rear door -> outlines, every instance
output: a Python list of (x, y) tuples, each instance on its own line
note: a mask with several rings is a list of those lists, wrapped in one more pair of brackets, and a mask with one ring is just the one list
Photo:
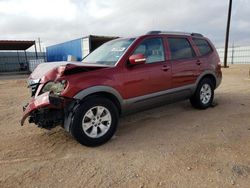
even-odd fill
[(168, 38), (167, 36), (167, 41), (170, 54), (170, 60), (172, 72), (172, 88), (175, 88), (184, 86), (194, 84), (200, 73), (200, 65), (201, 63), (198, 58), (195, 51), (192, 46), (191, 43), (190, 39), (188, 37), (176, 36), (169, 36)]

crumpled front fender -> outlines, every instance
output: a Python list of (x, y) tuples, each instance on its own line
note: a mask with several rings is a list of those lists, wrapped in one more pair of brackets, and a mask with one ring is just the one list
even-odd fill
[(30, 102), (24, 107), (23, 108), (23, 115), (21, 121), (21, 125), (23, 125), (26, 119), (33, 111), (38, 110), (44, 108), (56, 108), (54, 109), (60, 108), (62, 107), (62, 103), (63, 103), (62, 99), (58, 97), (56, 97), (50, 94), (50, 92), (47, 92), (40, 95), (35, 98), (32, 98)]

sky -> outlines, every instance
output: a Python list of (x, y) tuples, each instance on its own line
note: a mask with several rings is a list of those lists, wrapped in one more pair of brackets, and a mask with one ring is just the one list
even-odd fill
[[(151, 30), (181, 31), (201, 33), (210, 38), (216, 47), (223, 47), (224, 43), (228, 8), (228, 0), (218, 0), (216, 1), (206, 0), (113, 0), (0, 0), (0, 40), (36, 40), (40, 37), (42, 47), (90, 35), (97, 35), (118, 36), (125, 37), (141, 35)], [(233, 0), (233, 6), (231, 27), (230, 40), (230, 44), (241, 45), (250, 45), (250, 0)]]

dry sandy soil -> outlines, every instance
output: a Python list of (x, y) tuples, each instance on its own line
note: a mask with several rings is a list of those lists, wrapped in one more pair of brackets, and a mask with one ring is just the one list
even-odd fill
[(223, 69), (224, 76), (222, 84), (215, 92), (215, 102), (219, 105), (202, 111), (193, 109), (187, 101), (180, 102), (131, 115), (121, 119), (117, 133), (111, 141), (101, 147), (91, 148), (80, 146), (69, 134), (59, 127), (51, 131), (43, 130), (27, 123), (22, 127), (18, 124), (22, 114), (22, 106), (29, 98), (29, 91), (26, 87), (26, 79), (0, 79), (0, 187), (136, 187), (250, 187), (250, 82), (249, 71), (250, 65), (246, 66), (232, 66), (228, 69)]

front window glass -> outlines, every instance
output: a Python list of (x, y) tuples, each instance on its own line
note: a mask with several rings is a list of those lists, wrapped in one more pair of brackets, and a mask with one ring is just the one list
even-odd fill
[(146, 63), (152, 63), (165, 61), (165, 57), (164, 52), (163, 42), (161, 38), (151, 38), (143, 41), (136, 49), (133, 54), (142, 54), (144, 55), (146, 59)]
[(108, 42), (102, 45), (98, 48), (95, 50), (85, 58), (83, 60), (84, 63), (92, 63), (110, 65), (115, 65), (116, 63), (119, 59), (124, 53), (125, 51), (135, 39), (134, 38), (131, 38), (127, 39), (119, 39)]

